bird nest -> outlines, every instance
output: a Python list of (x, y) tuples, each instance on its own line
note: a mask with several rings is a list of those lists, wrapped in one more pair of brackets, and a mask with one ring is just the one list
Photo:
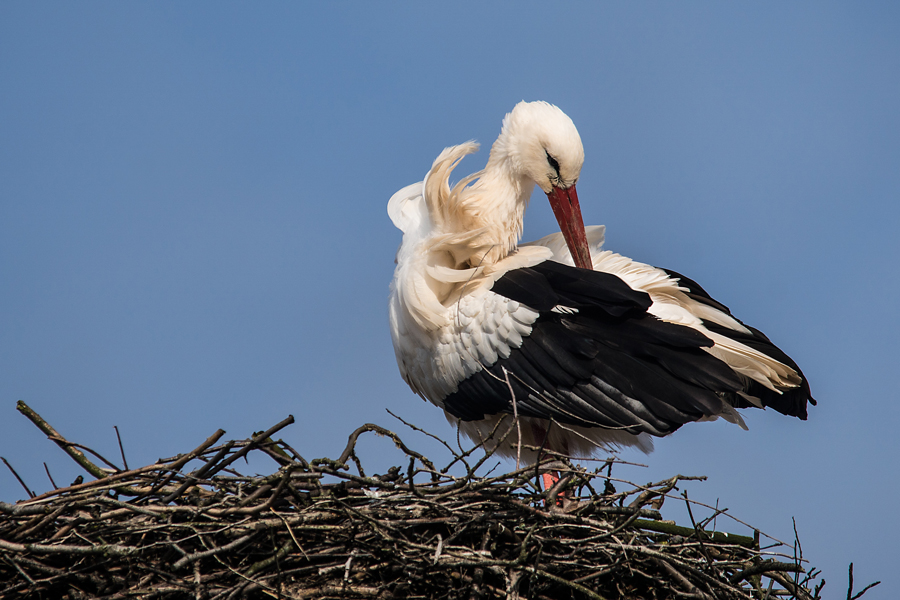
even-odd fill
[[(613, 477), (614, 458), (589, 472), (560, 457), (548, 457), (562, 477), (554, 489), (542, 491), (536, 484), (536, 465), (501, 475), (484, 474), (490, 455), (477, 447), (466, 450), (443, 443), (453, 457), (444, 469), (408, 447), (397, 434), (373, 424), (354, 430), (340, 458), (306, 460), (285, 442), (271, 437), (294, 420), (292, 416), (250, 439), (221, 443), (221, 429), (192, 451), (136, 469), (119, 468), (87, 448), (65, 439), (21, 401), (17, 407), (96, 479), (47, 492), (13, 504), (0, 503), (0, 598), (305, 598), (537, 598), (742, 598), (819, 598), (822, 586), (799, 552), (799, 543), (785, 544), (756, 532), (750, 537), (709, 530), (714, 518), (728, 514), (689, 500), (678, 484), (693, 477), (680, 476), (639, 486)], [(409, 461), (380, 475), (367, 474), (356, 451), (357, 439), (367, 431), (389, 437)], [(250, 452), (265, 453), (281, 466), (269, 476), (245, 476), (236, 471), (236, 462)], [(691, 524), (684, 527), (662, 520), (659, 509), (665, 499), (686, 503)], [(99, 468), (81, 449), (93, 454), (110, 468)]]

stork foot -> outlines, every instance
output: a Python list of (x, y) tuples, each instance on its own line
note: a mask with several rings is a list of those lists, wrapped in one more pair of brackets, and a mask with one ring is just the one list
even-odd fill
[[(557, 493), (555, 503), (552, 503), (549, 498), (544, 500), (545, 507), (551, 506), (551, 504), (555, 504), (555, 507), (565, 510), (569, 509), (573, 503), (577, 503), (573, 497), (574, 495), (572, 489), (568, 489), (558, 494)], [(544, 490), (547, 491), (552, 489), (559, 482), (561, 478), (558, 471), (549, 471), (541, 475)]]

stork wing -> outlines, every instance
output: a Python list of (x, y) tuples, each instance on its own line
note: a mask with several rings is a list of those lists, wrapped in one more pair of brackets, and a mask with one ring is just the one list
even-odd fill
[(688, 422), (718, 416), (740, 420), (732, 407), (750, 405), (741, 399), (749, 381), (725, 362), (705, 350), (714, 346), (714, 341), (695, 328), (664, 321), (647, 312), (652, 303), (649, 294), (635, 290), (613, 274), (579, 269), (549, 261), (537, 265), (508, 272), (494, 284), (493, 292), (534, 309), (540, 315), (518, 348), (459, 383), (457, 391), (442, 399), (447, 412), (463, 420), (483, 419), (486, 415), (512, 412), (513, 397), (518, 415), (556, 420), (570, 425), (619, 429), (632, 433), (666, 435)]

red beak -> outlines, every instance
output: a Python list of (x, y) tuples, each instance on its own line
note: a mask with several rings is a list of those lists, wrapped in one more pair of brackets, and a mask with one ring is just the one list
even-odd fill
[(558, 222), (576, 266), (585, 269), (592, 270), (592, 262), (575, 186), (573, 185), (565, 189), (554, 187), (547, 195), (554, 213)]

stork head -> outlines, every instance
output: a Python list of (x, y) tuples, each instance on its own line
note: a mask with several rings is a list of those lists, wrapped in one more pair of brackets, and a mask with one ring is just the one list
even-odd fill
[(520, 178), (532, 181), (546, 193), (576, 265), (581, 268), (592, 269), (592, 263), (575, 186), (584, 161), (584, 151), (580, 136), (572, 120), (557, 107), (545, 102), (520, 102), (504, 119), (501, 134), (492, 148), (491, 160), (509, 161), (508, 169)]

